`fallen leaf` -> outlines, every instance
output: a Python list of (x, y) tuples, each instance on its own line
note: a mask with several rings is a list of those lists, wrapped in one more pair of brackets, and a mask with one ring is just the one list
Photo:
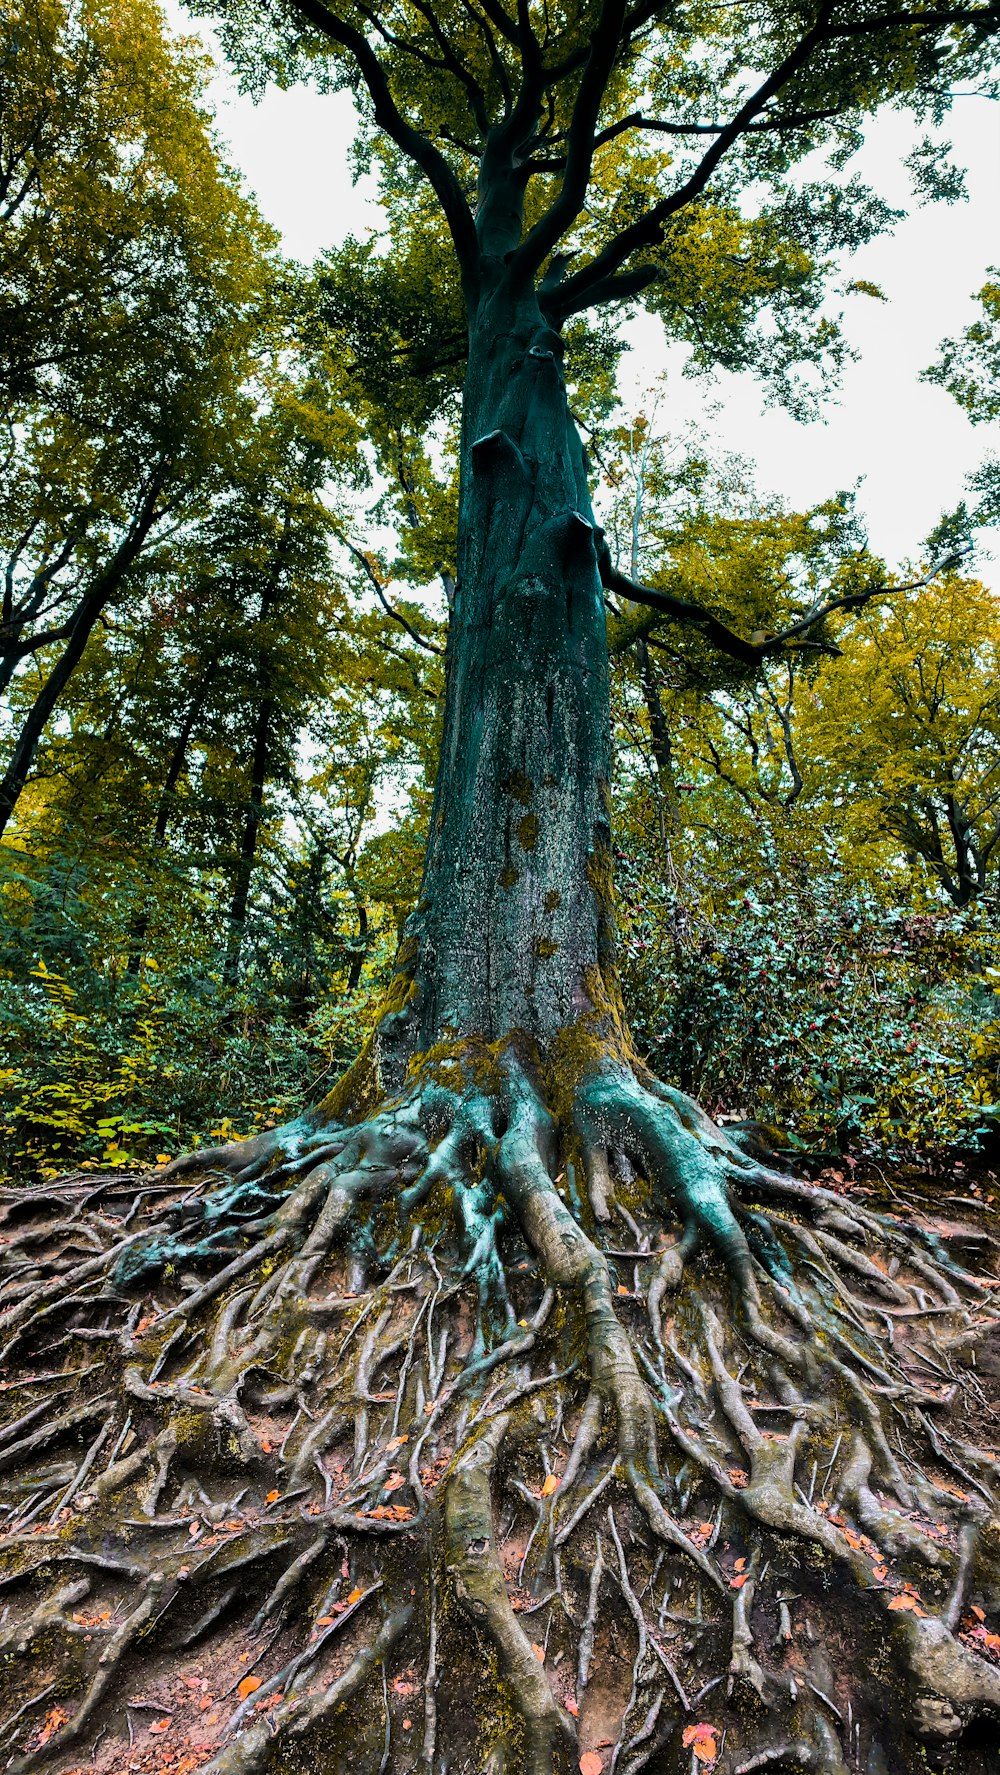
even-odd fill
[(237, 1692), (241, 1700), (244, 1700), (262, 1686), (262, 1679), (256, 1676), (248, 1675), (239, 1682)]
[(730, 1587), (737, 1590), (743, 1587), (747, 1581), (748, 1574), (742, 1573), (733, 1577), (730, 1581)]
[(405, 1445), (409, 1439), (407, 1435), (400, 1435), (391, 1439), (386, 1445), (387, 1452), (392, 1452)]
[(748, 1483), (748, 1475), (744, 1470), (736, 1469), (729, 1469), (729, 1477), (733, 1485), (738, 1489), (742, 1489), (746, 1487)]
[(893, 1597), (888, 1606), (890, 1611), (907, 1611), (915, 1613), (919, 1617), (925, 1617), (925, 1612), (920, 1606), (915, 1596), (904, 1592)]
[(549, 1474), (544, 1481), (542, 1486), (540, 1495), (544, 1498), (551, 1496), (558, 1489), (560, 1481), (558, 1477), (554, 1474)]
[(68, 1715), (65, 1710), (56, 1705), (46, 1716), (38, 1736), (39, 1745), (45, 1744), (68, 1720)]
[(404, 1475), (397, 1470), (393, 1470), (389, 1475), (385, 1483), (385, 1490), (388, 1495), (399, 1489), (406, 1483)]
[(625, 1285), (618, 1285), (617, 1290), (617, 1294), (620, 1296), (628, 1296), (630, 1291)]
[(536, 1643), (532, 1643), (532, 1651), (540, 1664), (544, 1664), (546, 1655), (544, 1647)]
[(746, 1561), (745, 1557), (738, 1557), (734, 1563), (734, 1568), (736, 1572), (744, 1572), (746, 1565)]
[(346, 1600), (349, 1607), (361, 1600), (364, 1594), (363, 1588), (355, 1587), (349, 1594)]
[(265, 1502), (269, 1504), (278, 1501), (281, 1495), (279, 1490), (273, 1489), (265, 1495)]
[(332, 1625), (335, 1618), (333, 1615), (325, 1615), (317, 1619), (316, 1626), (323, 1628)]
[(171, 1718), (164, 1718), (152, 1722), (147, 1728), (150, 1734), (161, 1734), (166, 1732), (171, 1728), (172, 1722)]
[(706, 1722), (700, 1722), (686, 1727), (682, 1735), (682, 1744), (692, 1749), (697, 1760), (707, 1763), (716, 1761), (718, 1753), (718, 1729)]
[(985, 1612), (977, 1605), (970, 1605), (970, 1612), (977, 1621), (981, 1622), (985, 1622)]
[(589, 1751), (583, 1753), (579, 1760), (580, 1775), (602, 1775), (603, 1763), (601, 1757), (594, 1752)]
[(403, 1730), (410, 1730), (412, 1727), (412, 1721), (408, 1718), (403, 1719)]
[(873, 1577), (880, 1583), (885, 1582), (888, 1576), (888, 1569), (883, 1565), (878, 1565), (873, 1568)]
[(579, 1713), (578, 1705), (576, 1701), (572, 1696), (567, 1696), (564, 1703), (567, 1712), (570, 1713), (573, 1717), (577, 1717)]

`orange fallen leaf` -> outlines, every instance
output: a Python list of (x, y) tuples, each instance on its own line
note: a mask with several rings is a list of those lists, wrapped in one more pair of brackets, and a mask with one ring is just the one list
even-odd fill
[(201, 1698), (198, 1703), (198, 1707), (199, 1711), (205, 1712), (214, 1705), (214, 1697), (207, 1695)]
[(532, 1643), (532, 1651), (540, 1664), (544, 1664), (546, 1655), (544, 1647), (536, 1643)]
[(738, 1489), (742, 1489), (746, 1487), (748, 1483), (748, 1475), (744, 1470), (736, 1469), (729, 1469), (729, 1477), (733, 1485)]
[(388, 1495), (399, 1489), (406, 1483), (404, 1475), (397, 1470), (393, 1470), (389, 1475), (385, 1483), (385, 1490)]
[(269, 1504), (278, 1501), (280, 1497), (280, 1491), (276, 1489), (273, 1489), (265, 1495), (265, 1502)]
[(730, 1580), (730, 1587), (737, 1590), (743, 1587), (747, 1581), (748, 1574), (744, 1573), (740, 1573)]
[(925, 1617), (925, 1612), (920, 1606), (916, 1597), (908, 1593), (904, 1592), (893, 1597), (888, 1606), (890, 1611), (911, 1611), (919, 1617)]
[(617, 1290), (617, 1294), (620, 1296), (627, 1296), (630, 1291), (625, 1285), (618, 1285)]
[(346, 1600), (348, 1605), (353, 1605), (362, 1599), (364, 1592), (360, 1587), (355, 1587), (349, 1594)]
[(335, 1618), (333, 1615), (325, 1615), (317, 1619), (316, 1626), (323, 1628), (332, 1625)]
[(985, 1621), (985, 1612), (977, 1605), (970, 1605), (970, 1612), (976, 1620), (982, 1623)]
[(147, 1727), (150, 1734), (161, 1734), (166, 1732), (171, 1728), (172, 1722), (171, 1718), (163, 1718), (153, 1722)]
[(576, 1718), (579, 1713), (579, 1708), (577, 1702), (572, 1696), (567, 1696), (564, 1703), (567, 1712)]
[(560, 1481), (558, 1477), (554, 1474), (549, 1474), (544, 1481), (542, 1486), (540, 1495), (544, 1498), (551, 1496), (558, 1489)]
[(718, 1743), (717, 1728), (706, 1722), (701, 1722), (685, 1727), (682, 1737), (682, 1743), (693, 1750), (696, 1760), (706, 1763), (714, 1762), (718, 1754)]
[(273, 1449), (273, 1443), (268, 1439), (261, 1437), (259, 1443), (259, 1445), (264, 1453), (270, 1453)]
[(248, 1675), (239, 1682), (237, 1692), (241, 1700), (244, 1700), (262, 1686), (262, 1679), (256, 1676)]
[(39, 1745), (45, 1744), (68, 1720), (68, 1715), (65, 1710), (56, 1705), (46, 1716), (38, 1736)]
[(883, 1565), (878, 1565), (873, 1568), (873, 1577), (880, 1583), (885, 1582), (888, 1576), (888, 1569)]
[(580, 1775), (602, 1775), (603, 1763), (601, 1757), (594, 1752), (589, 1751), (583, 1753), (579, 1760)]

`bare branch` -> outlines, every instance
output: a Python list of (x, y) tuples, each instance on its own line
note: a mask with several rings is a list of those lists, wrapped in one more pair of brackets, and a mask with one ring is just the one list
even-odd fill
[(344, 536), (338, 532), (341, 541), (351, 555), (363, 569), (383, 608), (390, 619), (403, 628), (415, 643), (423, 649), (440, 657), (444, 656), (444, 649), (419, 634), (402, 613), (395, 609), (388, 601), (385, 591), (374, 570), (368, 557)]
[(819, 601), (798, 620), (776, 634), (757, 633), (748, 639), (740, 636), (724, 622), (703, 606), (633, 581), (614, 567), (605, 544), (599, 561), (602, 583), (605, 589), (631, 601), (645, 605), (684, 625), (698, 628), (710, 644), (744, 664), (755, 667), (768, 658), (780, 653), (790, 644), (809, 645), (803, 637), (837, 611), (858, 609), (881, 597), (892, 596), (925, 587), (942, 573), (954, 568), (963, 557), (961, 553), (953, 554), (938, 563), (919, 579), (895, 585), (882, 584)]

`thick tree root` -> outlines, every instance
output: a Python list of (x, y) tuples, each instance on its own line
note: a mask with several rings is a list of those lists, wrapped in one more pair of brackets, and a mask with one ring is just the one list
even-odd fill
[(244, 1145), (190, 1155), (148, 1178), (88, 1175), (2, 1197), (0, 1656), (5, 1767), (249, 1775), (268, 1770), (559, 1772), (592, 1751), (614, 1775), (695, 1767), (905, 1775), (929, 1767), (985, 1772), (1000, 1736), (1000, 1542), (995, 1445), (996, 1235), (991, 1211), (831, 1193), (748, 1156), (692, 1103), (621, 1060), (589, 1058), (565, 1096), (511, 1043), (493, 1053), (414, 1067), (405, 1093), (349, 1126), (309, 1118)]

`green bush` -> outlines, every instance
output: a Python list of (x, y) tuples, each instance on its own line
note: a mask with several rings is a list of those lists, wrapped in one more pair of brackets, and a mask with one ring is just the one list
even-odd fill
[(831, 849), (827, 866), (760, 877), (720, 907), (718, 884), (689, 865), (679, 886), (664, 885), (652, 855), (618, 856), (623, 982), (637, 1043), (660, 1076), (673, 1079), (712, 1112), (777, 1124), (794, 1144), (827, 1151), (857, 1149), (889, 1155), (978, 1143), (992, 1130), (1000, 1060), (1000, 941), (987, 908), (922, 910), (907, 904), (887, 904), (870, 888), (848, 880)]

